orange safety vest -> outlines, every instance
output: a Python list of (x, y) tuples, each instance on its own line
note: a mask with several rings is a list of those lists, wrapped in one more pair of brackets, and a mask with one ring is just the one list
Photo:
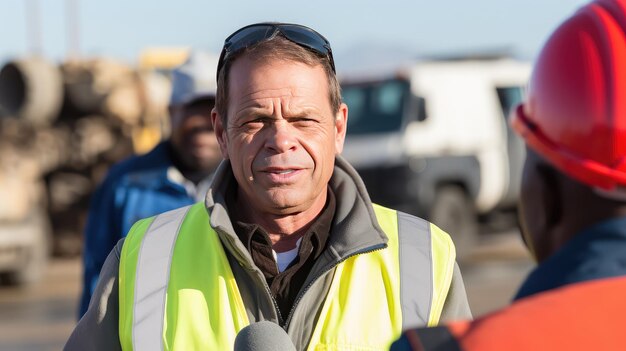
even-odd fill
[[(504, 350), (508, 351), (529, 350), (537, 351), (548, 350), (626, 350), (626, 277), (618, 277), (573, 284), (518, 300), (512, 305), (504, 309), (487, 315), (477, 320), (453, 322), (441, 327), (405, 331), (403, 335), (406, 342), (402, 345), (398, 342), (390, 349), (394, 351), (415, 350), (429, 350), (438, 345), (437, 350), (498, 351)], [(446, 346), (442, 347), (442, 339)]]

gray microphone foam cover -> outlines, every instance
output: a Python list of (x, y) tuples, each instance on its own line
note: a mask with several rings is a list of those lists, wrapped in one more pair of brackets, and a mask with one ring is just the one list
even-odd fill
[(296, 348), (288, 335), (278, 324), (268, 321), (262, 321), (260, 322), (251, 324), (240, 331), (236, 337), (234, 344), (234, 351), (296, 351)]

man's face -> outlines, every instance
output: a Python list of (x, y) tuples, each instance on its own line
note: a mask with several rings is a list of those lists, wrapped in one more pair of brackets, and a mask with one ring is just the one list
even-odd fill
[(240, 193), (253, 208), (259, 211), (280, 215), (300, 212), (310, 208), (323, 206), (326, 199), (327, 184), (333, 172), (335, 155), (342, 151), (347, 117), (347, 107), (343, 103), (336, 115), (332, 111), (329, 99), (328, 82), (322, 66), (311, 67), (304, 64), (290, 61), (274, 60), (267, 62), (256, 62), (243, 57), (235, 61), (230, 70), (228, 115), (226, 125), (222, 125), (221, 119), (215, 110), (212, 115), (223, 157), (230, 160), (234, 174), (240, 187)]
[(210, 116), (210, 112), (213, 106), (212, 100), (205, 100), (188, 105), (176, 106), (170, 108), (172, 127), (172, 132), (171, 141), (178, 156), (184, 165), (194, 171), (201, 171), (212, 172), (213, 170), (221, 160), (221, 156), (218, 144), (212, 126)]

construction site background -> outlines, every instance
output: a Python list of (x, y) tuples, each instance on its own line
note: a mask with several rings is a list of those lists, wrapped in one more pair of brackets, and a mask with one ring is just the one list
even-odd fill
[(170, 92), (169, 71), (187, 58), (187, 48), (152, 48), (142, 51), (136, 66), (105, 57), (67, 60), (58, 64), (34, 55), (5, 62), (0, 69), (0, 200), (0, 282), (12, 284), (28, 284), (39, 280), (49, 256), (78, 256), (82, 247), (82, 232), (88, 211), (90, 196), (112, 164), (134, 153), (138, 154), (146, 152), (168, 135), (170, 130), (167, 108)]

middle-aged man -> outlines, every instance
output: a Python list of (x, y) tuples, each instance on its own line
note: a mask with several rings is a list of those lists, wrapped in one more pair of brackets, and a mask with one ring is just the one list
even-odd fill
[(238, 331), (253, 322), (272, 321), (284, 328), (297, 350), (384, 350), (408, 326), (435, 325), (445, 320), (471, 317), (450, 236), (424, 220), (372, 204), (357, 173), (340, 157), (345, 135), (348, 109), (341, 101), (330, 45), (323, 36), (309, 28), (294, 24), (260, 23), (242, 28), (227, 38), (218, 65), (218, 89), (212, 120), (225, 162), (220, 165), (205, 201), (138, 222), (109, 255), (89, 310), (77, 326), (66, 346), (67, 350), (125, 349), (144, 350), (231, 350)]
[(521, 218), (525, 240), (539, 264), (522, 285), (512, 306), (471, 322), (456, 322), (444, 327), (406, 331), (402, 338), (391, 347), (395, 350), (626, 350), (626, 77), (626, 0), (598, 0), (583, 7), (554, 32), (540, 54), (531, 79), (527, 101), (512, 114), (512, 126), (524, 138), (528, 148), (522, 183)]

